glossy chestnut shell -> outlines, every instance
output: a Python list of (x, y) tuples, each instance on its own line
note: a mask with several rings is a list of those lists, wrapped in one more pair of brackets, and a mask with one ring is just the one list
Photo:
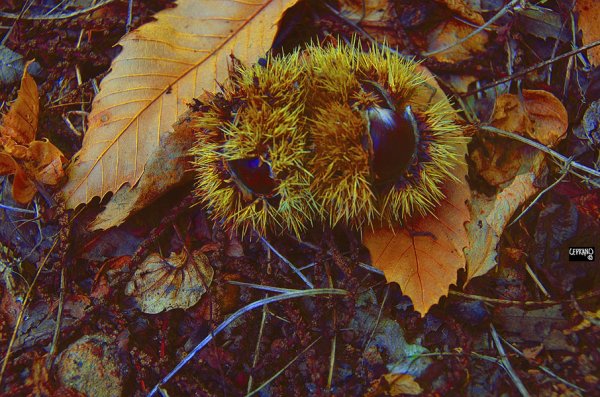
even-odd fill
[(237, 180), (239, 182), (243, 184), (248, 190), (257, 195), (267, 196), (272, 195), (277, 186), (277, 183), (272, 175), (272, 171), (269, 165), (256, 156), (252, 158), (231, 160), (227, 162), (230, 170)]
[(385, 184), (399, 180), (415, 160), (419, 136), (414, 118), (408, 105), (401, 114), (397, 111), (388, 108), (374, 107), (367, 109), (367, 114), (369, 122), (369, 133), (372, 144), (372, 167), (375, 174), (375, 183), (380, 184)]

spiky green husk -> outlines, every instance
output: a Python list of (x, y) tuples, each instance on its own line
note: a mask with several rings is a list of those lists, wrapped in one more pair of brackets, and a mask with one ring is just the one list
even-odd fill
[[(432, 90), (415, 62), (401, 58), (387, 50), (375, 48), (365, 52), (355, 43), (348, 45), (339, 43), (325, 48), (310, 45), (303, 52), (268, 59), (266, 66), (240, 67), (232, 75), (220, 94), (212, 97), (197, 115), (198, 139), (192, 151), (197, 178), (196, 193), (215, 219), (221, 220), (228, 226), (245, 231), (251, 227), (262, 235), (267, 231), (290, 231), (298, 236), (317, 218), (331, 225), (343, 223), (358, 229), (376, 223), (402, 223), (415, 214), (424, 215), (432, 211), (444, 197), (443, 182), (454, 177), (452, 170), (462, 159), (458, 154), (457, 146), (465, 143), (454, 111), (446, 100), (431, 104)], [(410, 105), (419, 124), (420, 140), (416, 160), (396, 183), (383, 189), (375, 187), (370, 155), (365, 147), (369, 126), (366, 110), (376, 106), (390, 106), (390, 101), (397, 110)], [(257, 157), (270, 166), (278, 185), (270, 197), (258, 195), (240, 185), (227, 166), (227, 161)], [(372, 87), (379, 87), (386, 95), (378, 95)]]
[[(263, 234), (268, 230), (289, 230), (299, 236), (312, 221), (316, 208), (309, 188), (312, 176), (304, 167), (309, 153), (304, 118), (306, 92), (302, 89), (304, 76), (299, 54), (295, 53), (285, 57), (268, 59), (266, 67), (256, 66), (249, 68), (239, 67), (230, 78), (220, 95), (213, 97), (196, 117), (196, 124), (199, 129), (196, 143), (192, 151), (195, 159), (193, 163), (196, 173), (196, 193), (209, 209), (213, 218), (224, 221), (225, 225), (245, 232), (250, 227)], [(257, 157), (270, 166), (275, 180), (279, 182), (272, 195), (267, 196), (253, 194), (238, 183), (228, 168), (227, 161)]]
[[(455, 123), (456, 115), (446, 100), (431, 104), (428, 100), (432, 95), (432, 89), (424, 75), (417, 70), (418, 64), (410, 60), (400, 58), (388, 50), (375, 48), (365, 52), (354, 43), (348, 46), (341, 44), (324, 48), (310, 46), (307, 51), (308, 90), (311, 101), (307, 105), (305, 111), (313, 139), (314, 151), (308, 167), (314, 177), (311, 190), (331, 225), (342, 222), (358, 228), (375, 223), (401, 223), (417, 213), (423, 215), (432, 211), (444, 197), (442, 189), (443, 181), (454, 177), (451, 170), (462, 160), (457, 153), (457, 146), (464, 143), (460, 127)], [(365, 89), (365, 85), (378, 86), (385, 90), (396, 109), (403, 109), (409, 104), (419, 122), (421, 143), (418, 148), (417, 160), (393, 186), (383, 191), (374, 188), (373, 173), (369, 165), (369, 156), (364, 147), (365, 134), (369, 134), (365, 110), (373, 106), (388, 106), (381, 98)]]

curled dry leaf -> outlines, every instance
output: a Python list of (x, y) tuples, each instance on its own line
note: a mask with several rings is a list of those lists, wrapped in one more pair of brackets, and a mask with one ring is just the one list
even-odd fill
[(420, 395), (424, 391), (416, 381), (415, 382), (414, 376), (407, 374), (401, 374), (389, 373), (382, 376), (371, 384), (371, 387), (369, 391), (364, 397), (372, 397), (384, 395), (392, 397), (396, 397), (402, 395)]
[(468, 4), (466, 0), (434, 0), (437, 2), (443, 4), (459, 16), (475, 24), (480, 25), (484, 25), (484, 20), (482, 16), (478, 11), (474, 10), (472, 5)]
[(568, 114), (563, 104), (552, 93), (542, 90), (522, 90), (522, 101), (519, 96), (511, 94), (504, 94), (498, 97), (495, 105), (491, 124), (495, 127), (530, 137), (547, 146), (554, 146), (565, 137), (568, 125)]
[(12, 104), (8, 113), (3, 116), (2, 125), (0, 128), (0, 134), (3, 138), (7, 138), (20, 145), (27, 145), (34, 139), (37, 131), (39, 111), (39, 101), (37, 85), (35, 81), (27, 71), (27, 67), (32, 62), (28, 62), (25, 67), (21, 81), (21, 86), (16, 101)]
[[(498, 97), (495, 104), (491, 122), (494, 127), (513, 132), (534, 139), (547, 146), (554, 146), (565, 137), (568, 124), (568, 116), (566, 110), (560, 101), (549, 92), (540, 90), (523, 90), (521, 99), (517, 95), (505, 94)], [(529, 165), (522, 171), (523, 165), (527, 162), (533, 149), (521, 143), (506, 138), (492, 137), (486, 137), (481, 140), (481, 145), (472, 152), (471, 157), (479, 174), (492, 186), (498, 186), (512, 180), (520, 171), (527, 172)]]
[[(68, 171), (69, 179), (62, 192), (68, 208), (73, 208), (98, 196), (103, 197), (110, 192), (116, 192), (126, 183), (129, 189), (142, 184), (152, 185), (152, 190), (163, 193), (179, 181), (163, 178), (158, 186), (154, 181), (142, 179), (150, 158), (161, 156), (160, 143), (169, 138), (174, 123), (187, 109), (186, 104), (206, 91), (215, 91), (228, 74), (228, 62), (232, 54), (243, 63), (252, 64), (268, 50), (276, 33), (278, 22), (285, 10), (295, 4), (298, 0), (270, 0), (246, 1), (224, 0), (217, 2), (206, 0), (179, 0), (176, 7), (163, 10), (155, 15), (156, 20), (126, 35), (119, 43), (124, 48), (113, 62), (111, 71), (102, 81), (99, 94), (95, 97), (89, 117), (89, 128), (83, 140), (82, 148)], [(104, 227), (114, 226), (122, 222), (121, 213), (117, 221), (102, 219)]]
[(13, 198), (17, 203), (26, 204), (30, 202), (36, 194), (37, 190), (34, 183), (30, 180), (22, 168), (13, 157), (5, 153), (0, 152), (0, 175), (13, 175), (12, 194)]
[(214, 270), (210, 265), (207, 257), (200, 251), (194, 251), (190, 257), (185, 249), (178, 253), (172, 253), (167, 260), (157, 253), (150, 254), (137, 270), (127, 286), (125, 293), (133, 297), (143, 313), (154, 314), (178, 308), (186, 309), (196, 304), (205, 292), (212, 281)]
[(392, 3), (387, 0), (342, 0), (339, 5), (342, 13), (347, 19), (364, 22), (373, 21), (378, 22), (390, 20), (392, 17)]
[(442, 23), (431, 32), (427, 37), (428, 45), (427, 51), (432, 52), (450, 46), (447, 50), (432, 55), (437, 61), (449, 62), (453, 63), (471, 58), (474, 54), (483, 52), (488, 41), (488, 36), (486, 32), (481, 32), (463, 43), (453, 45), (474, 31), (475, 28), (452, 19)]
[(41, 141), (34, 140), (37, 131), (39, 112), (39, 102), (37, 86), (34, 80), (27, 71), (27, 67), (31, 62), (25, 66), (21, 82), (21, 86), (17, 98), (3, 118), (0, 127), (0, 175), (14, 175), (12, 189), (13, 200), (21, 204), (27, 204), (32, 200), (37, 190), (34, 181), (54, 186), (64, 176), (62, 167), (66, 160), (62, 152), (47, 140)]

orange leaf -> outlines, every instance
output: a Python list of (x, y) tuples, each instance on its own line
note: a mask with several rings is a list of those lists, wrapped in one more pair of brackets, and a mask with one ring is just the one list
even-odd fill
[(12, 189), (12, 196), (15, 201), (20, 204), (28, 204), (33, 198), (37, 190), (34, 183), (29, 179), (24, 171), (18, 163), (8, 154), (0, 152), (0, 175), (7, 175), (14, 174)]
[(472, 22), (478, 25), (483, 25), (485, 22), (480, 12), (474, 10), (472, 5), (468, 4), (465, 0), (435, 0), (436, 2), (441, 3), (445, 5), (452, 11), (456, 13), (463, 18)]
[(22, 77), (20, 90), (19, 90), (16, 101), (12, 104), (8, 112), (3, 117), (0, 129), (0, 135), (10, 138), (19, 144), (26, 145), (34, 139), (37, 131), (39, 111), (39, 99), (37, 86), (35, 80), (27, 73), (27, 68), (31, 61), (26, 64), (24, 72)]
[(464, 225), (469, 219), (469, 212), (466, 202), (470, 196), (469, 186), (464, 177), (467, 170), (465, 165), (459, 165), (455, 171), (459, 181), (446, 181), (443, 187), (446, 197), (431, 215), (414, 219), (407, 227), (393, 231), (386, 228), (364, 232), (363, 243), (370, 251), (373, 265), (383, 271), (388, 281), (399, 283), (403, 293), (411, 298), (416, 311), (425, 314), (431, 306), (437, 303), (440, 297), (446, 295), (450, 285), (456, 282), (458, 270), (466, 266), (463, 250), (467, 245), (467, 234)]
[(522, 167), (527, 170), (519, 174), (510, 181), (500, 187), (497, 194), (492, 197), (488, 197), (483, 194), (475, 194), (470, 203), (471, 220), (467, 225), (469, 237), (469, 245), (465, 252), (467, 263), (467, 283), (474, 277), (483, 275), (496, 266), (497, 247), (503, 232), (509, 221), (517, 209), (521, 205), (538, 190), (533, 183), (537, 178), (544, 163), (544, 155), (540, 152), (531, 152), (522, 159)]
[(432, 55), (437, 61), (456, 62), (468, 59), (477, 53), (483, 52), (488, 41), (488, 36), (486, 32), (480, 32), (465, 42), (457, 45), (453, 45), (475, 30), (475, 28), (460, 22), (454, 20), (450, 20), (442, 23), (431, 32), (427, 37), (428, 45), (427, 51), (432, 52), (450, 46), (447, 50)]
[(0, 176), (11, 175), (15, 173), (17, 165), (14, 159), (10, 155), (6, 153), (0, 152)]
[(29, 147), (29, 151), (32, 161), (35, 165), (34, 176), (37, 181), (49, 185), (56, 185), (64, 175), (63, 164), (66, 163), (66, 159), (60, 150), (47, 140), (42, 141), (32, 141)]
[[(597, 0), (576, 0), (575, 9), (578, 15), (578, 24), (583, 33), (582, 41), (584, 45), (590, 44), (595, 41), (600, 40), (600, 25), (598, 22), (600, 18), (600, 8), (598, 7)], [(600, 46), (598, 46), (588, 50), (588, 55), (591, 63), (597, 66), (600, 65)]]
[(533, 123), (533, 130), (529, 134), (530, 137), (547, 146), (554, 146), (565, 137), (568, 126), (568, 114), (562, 102), (551, 93), (543, 90), (522, 90), (523, 97), (526, 110)]
[(160, 141), (170, 134), (172, 125), (187, 108), (186, 103), (206, 91), (216, 91), (218, 81), (223, 81), (228, 75), (227, 61), (232, 53), (244, 63), (253, 63), (268, 50), (276, 33), (277, 23), (285, 10), (295, 4), (298, 0), (266, 0), (250, 2), (230, 0), (215, 1), (179, 0), (177, 7), (164, 10), (155, 15), (156, 21), (146, 24), (125, 36), (119, 43), (124, 49), (113, 62), (111, 72), (102, 80), (100, 93), (95, 98), (89, 118), (89, 128), (84, 138), (82, 149), (68, 171), (69, 180), (62, 190), (69, 209), (88, 202), (94, 197), (117, 191), (124, 183), (133, 187), (141, 178), (151, 155), (159, 146)]

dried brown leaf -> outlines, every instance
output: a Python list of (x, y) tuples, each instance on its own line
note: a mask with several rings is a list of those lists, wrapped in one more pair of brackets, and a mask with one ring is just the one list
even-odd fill
[(194, 251), (190, 257), (184, 249), (179, 253), (172, 253), (167, 260), (156, 253), (150, 254), (136, 271), (126, 288), (126, 294), (134, 298), (144, 313), (154, 314), (173, 309), (179, 308), (186, 309), (196, 304), (200, 299), (212, 281), (214, 270), (210, 265), (207, 257), (200, 251)]
[(15, 201), (20, 204), (28, 204), (34, 197), (37, 191), (35, 184), (30, 180), (21, 166), (16, 162), (14, 158), (6, 153), (0, 152), (0, 175), (14, 175), (12, 187), (12, 196)]
[(484, 25), (484, 20), (480, 12), (473, 9), (472, 5), (468, 4), (466, 0), (434, 0), (437, 2), (445, 5), (449, 9), (458, 15), (465, 19), (478, 25)]
[(205, 90), (216, 91), (218, 83), (228, 76), (227, 62), (231, 54), (246, 64), (254, 62), (268, 50), (276, 33), (277, 23), (285, 10), (295, 4), (297, 0), (265, 0), (253, 2), (226, 0), (220, 2), (180, 0), (175, 8), (166, 9), (155, 15), (156, 21), (146, 24), (125, 36), (120, 42), (123, 50), (113, 62), (111, 71), (101, 83), (101, 90), (94, 100), (89, 120), (89, 128), (84, 138), (82, 149), (68, 171), (69, 179), (62, 192), (69, 209), (86, 202), (97, 196), (103, 197), (110, 192), (116, 192), (123, 185), (135, 186), (143, 175), (149, 160), (163, 140), (167, 139), (177, 118), (187, 109), (186, 104)]
[(449, 20), (442, 23), (437, 27), (428, 35), (427, 40), (428, 44), (427, 51), (432, 52), (450, 46), (447, 50), (432, 55), (437, 61), (449, 62), (453, 63), (471, 58), (474, 54), (483, 52), (488, 41), (488, 34), (483, 31), (461, 44), (455, 44), (475, 30), (475, 28), (460, 22), (453, 20)]
[(2, 125), (0, 128), (0, 135), (7, 137), (22, 145), (27, 145), (34, 139), (37, 131), (39, 112), (39, 96), (36, 82), (26, 70), (31, 61), (26, 64), (21, 81), (21, 86), (18, 93), (16, 101), (12, 104), (8, 112), (2, 117)]
[(568, 126), (568, 114), (562, 102), (551, 93), (543, 90), (523, 90), (522, 94), (524, 101), (525, 109), (532, 122), (532, 131), (525, 131), (529, 136), (541, 143), (550, 147), (554, 146), (565, 137)]
[[(600, 25), (598, 22), (600, 19), (600, 8), (598, 5), (597, 0), (578, 0), (575, 4), (575, 10), (578, 15), (578, 25), (583, 33), (582, 41), (585, 46), (600, 39)], [(590, 62), (596, 66), (600, 65), (600, 45), (589, 50), (588, 51)]]
[[(494, 127), (532, 138), (548, 146), (554, 146), (565, 137), (568, 124), (568, 116), (566, 110), (560, 101), (549, 92), (540, 90), (523, 90), (522, 97), (511, 94), (504, 94), (498, 97), (495, 104), (491, 122)], [(471, 157), (480, 175), (492, 186), (498, 186), (509, 181), (514, 178), (530, 156), (531, 148), (519, 142), (505, 138), (490, 137), (482, 139), (481, 145), (472, 152)]]
[(471, 220), (467, 225), (469, 244), (465, 252), (467, 264), (467, 282), (475, 277), (483, 275), (496, 266), (497, 247), (501, 236), (506, 226), (518, 207), (522, 204), (538, 190), (533, 184), (543, 163), (544, 157), (542, 153), (531, 154), (526, 162), (528, 171), (521, 173), (501, 188), (496, 196), (488, 197), (482, 194), (475, 194), (470, 204)]
[(61, 151), (50, 142), (48, 140), (38, 141), (37, 140), (30, 143), (29, 148), (29, 152), (34, 169), (33, 170), (33, 177), (39, 182), (49, 185), (56, 185), (64, 176), (63, 164), (67, 163), (67, 160)]
[(405, 295), (409, 296), (413, 302), (415, 310), (424, 315), (443, 296), (447, 294), (450, 285), (457, 281), (457, 271), (465, 267), (465, 258), (463, 251), (468, 242), (465, 224), (469, 219), (469, 212), (466, 202), (470, 197), (470, 189), (464, 177), (467, 171), (465, 165), (460, 165), (455, 171), (458, 181), (445, 181), (444, 190), (446, 197), (430, 216), (415, 218), (407, 227), (393, 231), (387, 228), (366, 231), (363, 236), (363, 242), (370, 252), (373, 266), (383, 271), (388, 282), (397, 282)]

